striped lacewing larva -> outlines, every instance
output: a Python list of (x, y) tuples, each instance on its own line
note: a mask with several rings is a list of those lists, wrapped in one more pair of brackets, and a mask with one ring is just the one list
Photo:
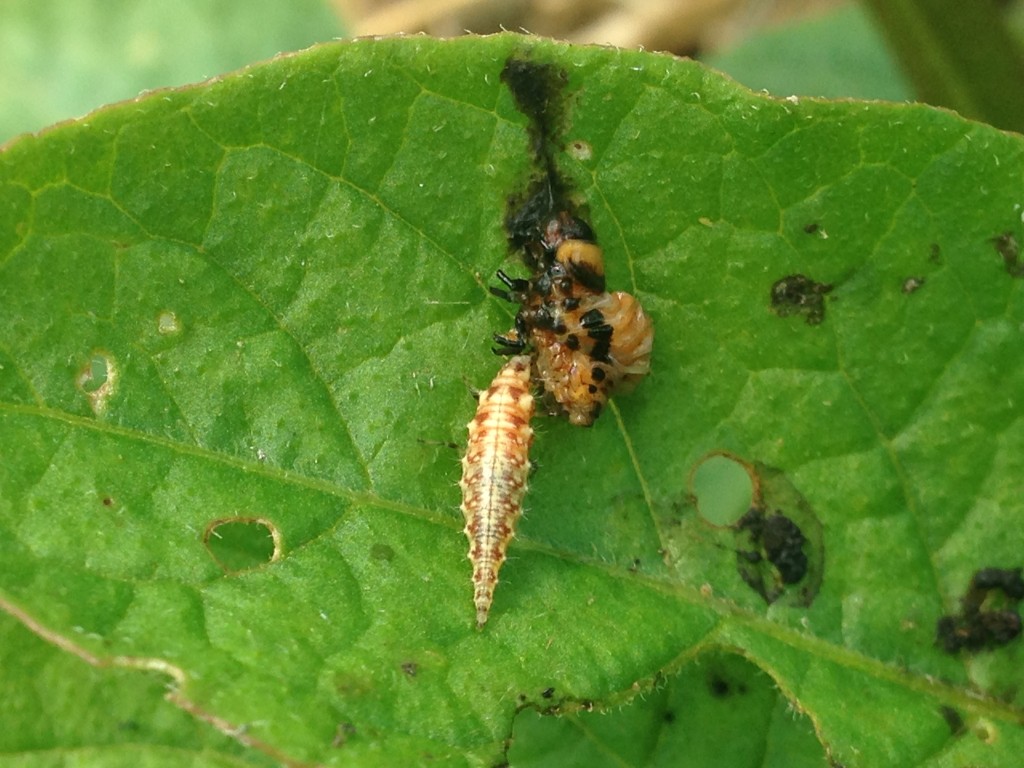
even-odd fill
[(466, 522), (464, 530), (470, 545), (468, 556), (473, 566), (474, 601), (478, 628), (487, 621), (500, 568), (506, 557), (506, 551), (521, 513), (530, 467), (528, 453), (534, 435), (530, 423), (534, 413), (534, 399), (531, 393), (531, 357), (520, 354), (509, 359), (486, 390), (480, 394), (476, 415), (468, 425), (468, 442), (460, 485), (462, 492), (462, 509)]

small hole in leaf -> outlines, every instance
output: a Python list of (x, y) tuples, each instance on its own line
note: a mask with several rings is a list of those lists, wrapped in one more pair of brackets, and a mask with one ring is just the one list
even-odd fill
[(276, 527), (266, 519), (239, 517), (213, 521), (209, 524), (204, 534), (204, 542), (213, 559), (229, 574), (254, 569), (279, 559), (281, 552), (280, 534)]
[(117, 382), (118, 372), (113, 359), (108, 353), (101, 351), (95, 351), (80, 369), (76, 377), (76, 385), (89, 399), (92, 410), (98, 415), (105, 411), (109, 398), (113, 394)]
[(754, 488), (749, 468), (737, 458), (726, 454), (712, 454), (699, 463), (693, 473), (691, 482), (692, 492), (697, 502), (698, 511), (706, 521), (716, 526), (729, 526), (739, 520), (750, 508), (753, 503)]

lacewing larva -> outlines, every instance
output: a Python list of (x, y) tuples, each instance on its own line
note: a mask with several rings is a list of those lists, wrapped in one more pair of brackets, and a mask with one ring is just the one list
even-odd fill
[(534, 399), (531, 393), (531, 357), (524, 355), (510, 357), (487, 389), (481, 393), (475, 417), (468, 423), (468, 441), (460, 484), (462, 492), (462, 509), (466, 522), (464, 531), (469, 541), (469, 556), (473, 569), (474, 600), (478, 628), (487, 621), (500, 568), (505, 560), (507, 548), (521, 513), (530, 468), (528, 453), (534, 435), (530, 423), (534, 413)]

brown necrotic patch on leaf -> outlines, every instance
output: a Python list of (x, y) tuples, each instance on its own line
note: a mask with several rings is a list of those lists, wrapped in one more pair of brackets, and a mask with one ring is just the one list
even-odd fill
[(993, 237), (990, 241), (998, 254), (1002, 257), (1006, 271), (1010, 276), (1015, 278), (1024, 277), (1024, 265), (1020, 257), (1020, 247), (1016, 237), (1010, 230)]
[(737, 556), (737, 569), (741, 578), (770, 604), (784, 598), (789, 603), (800, 606), (809, 606), (817, 595), (822, 582), (824, 566), (824, 543), (821, 523), (808, 501), (783, 472), (754, 461), (750, 466), (755, 479), (753, 505), (734, 527)]
[(203, 542), (214, 561), (228, 574), (235, 574), (251, 570), (276, 561), (282, 556), (282, 537), (277, 527), (270, 521), (264, 518), (238, 516), (210, 521), (203, 534)]
[(976, 571), (966, 592), (961, 599), (961, 613), (943, 616), (937, 621), (936, 634), (937, 643), (948, 653), (953, 654), (963, 650), (970, 652), (992, 650), (1004, 646), (1021, 635), (1022, 623), (1018, 605), (1024, 597), (1024, 581), (1021, 576), (1022, 569), (988, 567)]
[(818, 282), (802, 274), (792, 274), (779, 279), (772, 285), (770, 293), (771, 308), (780, 317), (786, 317), (796, 314), (804, 314), (808, 325), (817, 325), (823, 321), (825, 313), (825, 296), (833, 290), (834, 285)]

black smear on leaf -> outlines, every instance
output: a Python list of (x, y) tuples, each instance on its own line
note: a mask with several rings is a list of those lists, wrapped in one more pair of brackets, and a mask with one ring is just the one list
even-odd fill
[(1024, 596), (1024, 581), (1021, 577), (1022, 569), (982, 568), (975, 573), (967, 591), (961, 599), (961, 613), (943, 616), (937, 621), (936, 636), (937, 642), (947, 653), (954, 654), (962, 650), (970, 651), (992, 650), (1007, 644), (1021, 635), (1022, 623), (1018, 608), (1018, 604)]
[(794, 314), (801, 313), (805, 315), (807, 324), (816, 325), (823, 321), (825, 312), (824, 296), (833, 290), (834, 285), (817, 282), (801, 274), (793, 274), (779, 279), (772, 285), (770, 295), (772, 309), (780, 317), (787, 317)]
[(809, 606), (817, 595), (823, 578), (824, 552), (822, 528), (819, 520), (807, 501), (782, 472), (760, 464), (747, 464), (754, 487), (752, 507), (733, 525), (738, 572), (742, 580), (770, 605), (787, 594), (795, 605)]
[(574, 211), (570, 201), (571, 187), (558, 171), (556, 153), (560, 146), (559, 135), (565, 122), (568, 78), (566, 71), (552, 64), (534, 61), (519, 53), (507, 59), (500, 78), (509, 89), (518, 109), (529, 121), (530, 149), (533, 157), (534, 175), (524, 190), (509, 196), (505, 222), (509, 245), (517, 252), (529, 243), (539, 240), (548, 221), (557, 213)]
[(806, 538), (796, 523), (778, 511), (767, 515), (761, 510), (753, 508), (739, 521), (739, 528), (749, 533), (753, 540), (760, 543), (760, 551), (746, 552), (742, 553), (748, 561), (755, 562), (765, 559), (775, 567), (783, 584), (793, 584), (799, 582), (807, 572), (808, 563), (804, 548)]
[(1003, 260), (1007, 272), (1010, 276), (1015, 278), (1024, 277), (1024, 264), (1021, 263), (1020, 254), (1020, 248), (1016, 238), (1012, 232), (1008, 231), (992, 238), (991, 242)]
[(564, 93), (568, 80), (566, 71), (553, 64), (538, 62), (519, 56), (512, 56), (507, 60), (500, 77), (509, 89), (519, 111), (530, 120), (530, 134), (533, 152), (538, 163), (544, 164), (550, 160), (553, 154), (551, 148), (553, 138), (560, 127), (564, 113)]

